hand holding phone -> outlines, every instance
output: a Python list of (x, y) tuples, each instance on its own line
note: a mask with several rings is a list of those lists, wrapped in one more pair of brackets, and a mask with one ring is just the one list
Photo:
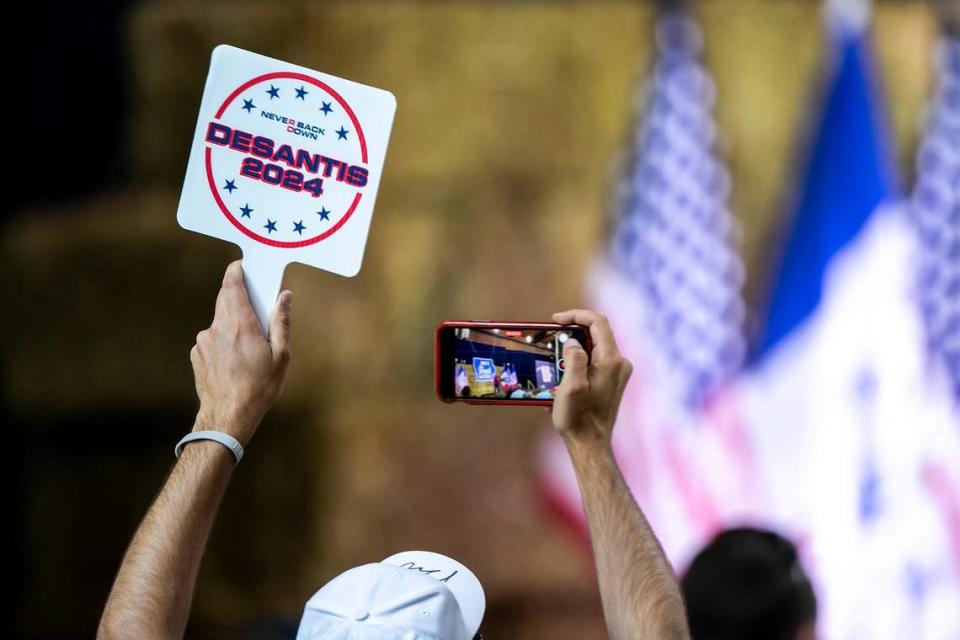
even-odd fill
[(569, 338), (575, 338), (589, 354), (591, 347), (589, 331), (580, 325), (537, 322), (507, 322), (445, 321), (438, 326), (436, 332), (436, 387), (439, 398), (446, 403), (460, 401), (472, 404), (499, 404), (552, 406), (555, 390), (564, 374), (563, 345)]
[(553, 414), (554, 426), (568, 445), (601, 445), (605, 450), (611, 446), (613, 429), (624, 392), (633, 370), (632, 364), (619, 350), (611, 327), (605, 315), (589, 310), (574, 309), (553, 314), (553, 320), (562, 323), (574, 323), (588, 329), (593, 340), (593, 346), (588, 355), (579, 349), (567, 349), (568, 366), (565, 381), (559, 391)]

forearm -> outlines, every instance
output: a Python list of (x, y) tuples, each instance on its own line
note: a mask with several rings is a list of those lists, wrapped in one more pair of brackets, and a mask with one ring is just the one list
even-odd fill
[(610, 638), (614, 640), (633, 640), (689, 638), (683, 601), (675, 575), (655, 535), (626, 485), (609, 445), (605, 443), (579, 444), (573, 441), (568, 447), (577, 477), (589, 525), (604, 613)]
[(98, 632), (99, 638), (182, 638), (186, 626), (200, 563), (217, 511), (234, 467), (234, 459), (231, 453), (218, 442), (198, 441), (187, 445), (137, 531), (125, 555), (105, 608)]

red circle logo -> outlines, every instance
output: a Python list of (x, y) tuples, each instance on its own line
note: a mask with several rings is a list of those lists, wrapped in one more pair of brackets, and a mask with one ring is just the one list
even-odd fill
[(235, 89), (220, 106), (205, 133), (205, 163), (209, 189), (221, 212), (243, 234), (265, 245), (281, 248), (297, 248), (315, 244), (333, 235), (347, 223), (361, 201), (368, 179), (366, 142), (362, 127), (352, 108), (340, 94), (324, 82), (301, 73), (277, 72), (255, 77)]

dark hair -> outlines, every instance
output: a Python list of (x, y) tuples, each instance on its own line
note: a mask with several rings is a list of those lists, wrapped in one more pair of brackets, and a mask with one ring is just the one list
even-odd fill
[(693, 640), (793, 640), (802, 626), (816, 620), (816, 599), (811, 584), (799, 562), (796, 549), (791, 542), (773, 532), (750, 528), (740, 528), (722, 531), (693, 560), (681, 582)]
[(462, 387), (461, 392), (461, 397), (470, 397), (471, 393), (471, 391), (470, 387), (466, 385)]

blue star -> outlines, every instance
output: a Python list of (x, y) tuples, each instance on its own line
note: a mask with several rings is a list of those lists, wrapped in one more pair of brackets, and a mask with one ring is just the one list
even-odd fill
[(305, 101), (305, 97), (309, 92), (305, 90), (304, 86), (303, 85), (298, 89), (296, 89), (297, 96), (295, 97)]
[(294, 228), (293, 230), (299, 234), (302, 235), (302, 231), (306, 229), (305, 225), (304, 225), (302, 220), (294, 223)]
[(250, 100), (245, 99), (243, 100), (244, 104), (242, 108), (242, 109), (248, 111), (249, 114), (252, 110), (252, 109), (256, 108), (254, 104), (253, 103), (252, 99)]
[(276, 227), (276, 221), (272, 221), (268, 219), (268, 220), (267, 224), (263, 226), (268, 230), (268, 233), (270, 233), (277, 230)]
[(227, 180), (225, 185), (223, 188), (227, 190), (231, 195), (233, 190), (237, 189), (236, 185), (234, 180)]
[(338, 139), (342, 140), (346, 140), (347, 139), (347, 135), (350, 131), (346, 130), (342, 125), (341, 128), (335, 132), (338, 134)]
[(930, 580), (921, 567), (912, 562), (907, 565), (905, 570), (905, 574), (907, 590), (912, 600), (915, 605), (922, 605), (928, 590)]
[(322, 220), (329, 220), (329, 215), (331, 212), (322, 207), (321, 211), (316, 212), (320, 215)]
[(883, 510), (882, 497), (882, 485), (878, 474), (871, 460), (867, 461), (861, 474), (859, 492), (859, 515), (862, 523), (867, 524), (875, 521)]
[(250, 218), (250, 213), (254, 210), (250, 208), (248, 204), (245, 204), (245, 206), (240, 209), (241, 211), (241, 217), (245, 217)]
[(322, 102), (322, 106), (319, 110), (323, 112), (325, 116), (326, 115), (327, 115), (333, 111), (332, 107), (331, 106), (332, 102)]
[(271, 84), (271, 88), (266, 92), (270, 95), (271, 100), (279, 97), (278, 93), (279, 91), (280, 90), (272, 85)]

